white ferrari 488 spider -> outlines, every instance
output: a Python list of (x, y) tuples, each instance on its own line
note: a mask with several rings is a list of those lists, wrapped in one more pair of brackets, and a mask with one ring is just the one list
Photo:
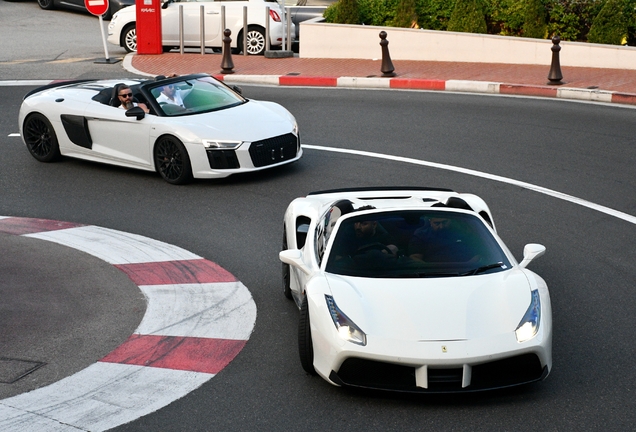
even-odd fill
[(523, 260), (519, 263), (497, 235), (491, 211), (479, 196), (442, 189), (416, 188), (363, 188), (315, 192), (292, 201), (285, 214), (282, 252), (284, 294), (295, 301), (300, 310), (298, 344), (302, 366), (308, 373), (317, 374), (334, 385), (407, 392), (466, 392), (508, 387), (543, 380), (551, 370), (552, 317), (549, 293), (545, 281), (526, 266), (546, 251), (540, 244), (526, 244)]
[[(57, 83), (35, 89), (25, 96), (19, 112), (19, 125), (22, 138), (31, 154), (39, 161), (50, 162), (65, 156), (150, 171), (156, 171), (170, 184), (184, 184), (195, 178), (220, 178), (234, 174), (271, 168), (299, 160), (302, 154), (297, 123), (293, 115), (280, 105), (272, 102), (251, 100), (243, 97), (238, 87), (230, 87), (205, 73), (170, 78), (160, 77), (153, 80), (91, 80)], [(122, 101), (118, 96), (125, 93), (131, 93), (136, 106), (126, 110), (120, 107)]]

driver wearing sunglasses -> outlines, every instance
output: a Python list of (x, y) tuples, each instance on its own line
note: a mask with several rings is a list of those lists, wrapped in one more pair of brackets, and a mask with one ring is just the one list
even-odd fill
[(118, 98), (120, 102), (120, 108), (127, 110), (137, 106), (143, 109), (147, 114), (149, 111), (145, 104), (133, 102), (133, 95), (131, 89), (126, 85), (120, 85), (118, 91)]

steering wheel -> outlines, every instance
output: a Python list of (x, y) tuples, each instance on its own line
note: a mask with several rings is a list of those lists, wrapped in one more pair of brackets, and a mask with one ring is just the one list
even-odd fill
[(352, 255), (352, 256), (368, 252), (372, 250), (378, 250), (382, 252), (384, 252), (390, 255), (394, 255), (394, 252), (385, 245), (379, 242), (375, 242), (359, 247)]

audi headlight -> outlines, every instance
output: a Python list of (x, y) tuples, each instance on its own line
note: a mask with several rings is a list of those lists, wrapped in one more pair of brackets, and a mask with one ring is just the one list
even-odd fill
[(240, 141), (230, 141), (208, 140), (202, 140), (203, 144), (206, 149), (230, 150), (236, 149), (244, 142)]
[(524, 342), (533, 338), (537, 333), (540, 323), (541, 307), (538, 289), (531, 292), (531, 302), (524, 316), (515, 331), (518, 342)]
[(344, 340), (360, 345), (365, 346), (366, 344), (366, 334), (338, 308), (332, 296), (326, 295), (325, 296), (329, 312), (339, 334)]
[(298, 136), (299, 130), (298, 124), (295, 120), (294, 123), (292, 133), (297, 136)]

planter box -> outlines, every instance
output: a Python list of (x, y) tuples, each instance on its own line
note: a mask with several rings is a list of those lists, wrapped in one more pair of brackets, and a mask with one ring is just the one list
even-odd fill
[[(548, 40), (440, 31), (357, 25), (329, 24), (322, 22), (323, 17), (299, 23), (301, 32), (299, 54), (301, 58), (331, 58), (376, 59), (381, 58), (381, 51), (379, 34), (382, 30), (386, 31), (391, 60), (447, 61), (456, 62), (472, 62), (516, 64), (550, 65), (552, 57), (552, 41)], [(560, 60), (561, 66), (624, 69), (636, 69), (636, 47), (570, 42), (561, 42)]]

